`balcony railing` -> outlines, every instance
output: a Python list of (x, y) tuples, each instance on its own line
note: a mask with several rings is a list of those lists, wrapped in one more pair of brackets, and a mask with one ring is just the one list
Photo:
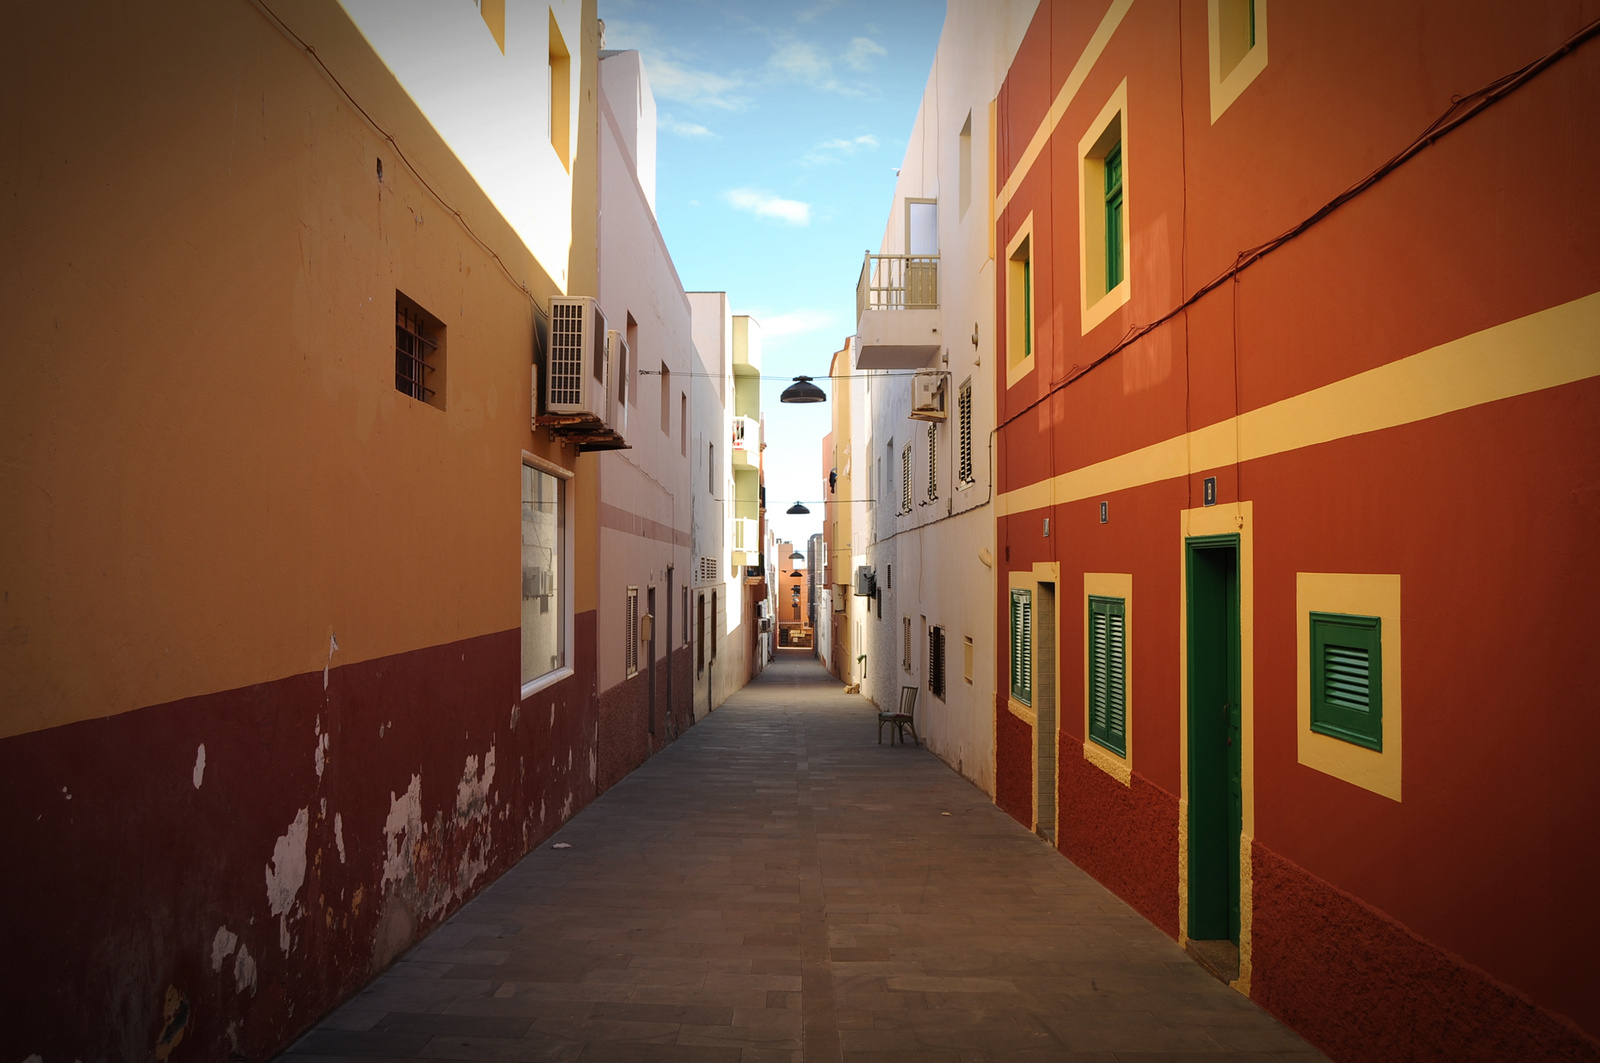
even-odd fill
[(867, 253), (858, 282), (857, 295), (857, 321), (865, 310), (893, 309), (936, 309), (938, 305), (938, 255), (891, 255)]

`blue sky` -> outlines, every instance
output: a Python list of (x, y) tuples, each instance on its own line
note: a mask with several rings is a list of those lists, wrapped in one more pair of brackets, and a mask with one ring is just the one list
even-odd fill
[(769, 516), (780, 537), (797, 541), (822, 528), (820, 506), (808, 517), (788, 517), (783, 512), (795, 499), (819, 499), (821, 437), (828, 431), (828, 405), (782, 405), (777, 398), (789, 376), (825, 376), (830, 356), (854, 329), (854, 290), (864, 251), (878, 246), (891, 203), (896, 175), (933, 59), (945, 12), (943, 0), (804, 0), (795, 3), (718, 0), (598, 0), (609, 49), (640, 49), (659, 110), (657, 215), (686, 290), (726, 290), (736, 313), (750, 313), (763, 323), (765, 378), (763, 391)]

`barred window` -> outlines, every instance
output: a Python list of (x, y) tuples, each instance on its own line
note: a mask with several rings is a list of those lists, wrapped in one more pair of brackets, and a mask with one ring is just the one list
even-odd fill
[(937, 424), (931, 421), (927, 427), (927, 474), (926, 503), (930, 504), (937, 501), (939, 497), (938, 482), (937, 441)]
[(945, 681), (945, 633), (942, 627), (934, 626), (929, 628), (929, 651), (927, 674), (928, 688), (933, 695), (943, 700), (946, 692)]
[(444, 325), (415, 302), (397, 291), (396, 296), (395, 351), (395, 386), (398, 391), (440, 409), (444, 409)]
[(970, 378), (961, 385), (958, 395), (958, 441), (959, 451), (957, 476), (961, 486), (971, 486), (975, 481), (973, 473), (972, 438), (972, 384)]
[(638, 673), (639, 647), (639, 617), (638, 604), (639, 592), (637, 587), (627, 587), (626, 595), (624, 646), (625, 654), (625, 675), (630, 678)]
[(912, 507), (911, 460), (911, 445), (908, 441), (903, 448), (901, 454), (901, 504), (900, 513), (905, 514), (910, 512)]

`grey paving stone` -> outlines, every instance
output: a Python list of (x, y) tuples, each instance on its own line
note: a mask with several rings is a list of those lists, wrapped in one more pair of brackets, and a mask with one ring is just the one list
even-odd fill
[(289, 1051), (287, 1063), (420, 1058), (720, 1063), (1069, 1061), (1073, 1063), (1313, 1063), (1323, 1058), (1253, 1003), (1211, 978), (1160, 932), (920, 747), (875, 744), (875, 710), (807, 659), (783, 657), (759, 679), (607, 792)]

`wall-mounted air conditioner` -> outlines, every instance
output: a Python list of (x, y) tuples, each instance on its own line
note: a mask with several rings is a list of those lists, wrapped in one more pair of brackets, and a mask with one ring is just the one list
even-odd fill
[(551, 414), (590, 414), (609, 423), (607, 367), (606, 318), (593, 297), (552, 297), (550, 307), (550, 330), (545, 388), (545, 411)]
[(607, 368), (609, 414), (606, 421), (618, 435), (626, 435), (628, 413), (627, 406), (627, 392), (631, 385), (631, 352), (623, 334), (617, 330), (608, 330), (607, 335)]
[(912, 419), (940, 421), (947, 419), (946, 401), (948, 373), (938, 370), (919, 370), (914, 374), (912, 382), (912, 407), (909, 415)]
[(859, 566), (856, 571), (854, 594), (857, 596), (873, 597), (876, 592), (875, 575), (873, 569), (867, 566)]

